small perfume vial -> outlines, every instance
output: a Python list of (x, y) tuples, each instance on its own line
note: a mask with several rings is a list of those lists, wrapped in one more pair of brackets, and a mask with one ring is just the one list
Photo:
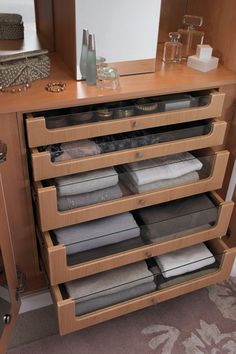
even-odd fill
[(181, 41), (183, 45), (182, 52), (182, 59), (186, 59), (189, 57), (188, 56), (196, 54), (197, 45), (199, 44), (203, 44), (204, 36), (204, 32), (198, 30), (198, 27), (201, 27), (203, 23), (203, 17), (200, 16), (184, 15), (183, 20), (184, 29), (179, 29), (178, 32), (181, 36)]
[(170, 41), (165, 43), (164, 48), (163, 57), (163, 61), (167, 63), (177, 63), (181, 61), (182, 53), (182, 43), (179, 42), (179, 40), (181, 36), (178, 32), (171, 32), (169, 33)]

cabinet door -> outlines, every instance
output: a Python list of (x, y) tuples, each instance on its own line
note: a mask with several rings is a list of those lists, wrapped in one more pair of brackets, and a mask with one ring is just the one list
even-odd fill
[(20, 307), (20, 300), (18, 294), (18, 283), (15, 263), (11, 241), (11, 237), (4, 193), (4, 188), (2, 180), (2, 172), (4, 168), (4, 162), (6, 159), (6, 145), (0, 141), (0, 353), (5, 353), (11, 337)]

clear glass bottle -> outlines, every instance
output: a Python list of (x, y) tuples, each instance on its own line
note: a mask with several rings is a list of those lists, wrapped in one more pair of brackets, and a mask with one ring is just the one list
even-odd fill
[(165, 43), (164, 48), (163, 57), (163, 61), (167, 63), (176, 63), (181, 61), (182, 53), (182, 43), (179, 42), (180, 37), (181, 37), (179, 33), (177, 32), (171, 32), (169, 33), (170, 41)]
[(181, 41), (183, 45), (182, 52), (182, 59), (186, 59), (189, 57), (188, 56), (196, 54), (197, 45), (199, 44), (203, 44), (204, 37), (204, 33), (203, 31), (199, 31), (197, 28), (202, 26), (203, 22), (203, 17), (200, 16), (184, 15), (183, 20), (184, 29), (179, 29), (178, 32), (181, 36)]
[(95, 37), (95, 35), (93, 34), (89, 34), (88, 47), (87, 59), (86, 70), (86, 81), (88, 85), (96, 85), (97, 74), (96, 59)]
[(87, 62), (88, 44), (88, 39), (89, 33), (87, 29), (83, 29), (82, 42), (81, 52), (80, 61), (80, 65), (81, 79), (86, 79), (86, 70)]

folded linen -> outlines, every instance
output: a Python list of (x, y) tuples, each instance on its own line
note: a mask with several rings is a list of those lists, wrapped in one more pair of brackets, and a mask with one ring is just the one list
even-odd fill
[(148, 270), (147, 265), (145, 261), (141, 261), (139, 262), (127, 265), (114, 269), (109, 270), (101, 273), (95, 274), (91, 276), (78, 279), (65, 283), (66, 289), (69, 296), (74, 299), (76, 303), (91, 299), (95, 299), (99, 296), (103, 296), (116, 293), (125, 290), (133, 288), (135, 286), (144, 284), (149, 283), (154, 280), (152, 273)]
[(122, 197), (122, 192), (118, 184), (117, 185), (110, 187), (91, 192), (73, 195), (74, 196), (68, 196), (58, 197), (57, 200), (58, 211), (63, 211), (81, 207), (105, 201), (116, 199)]
[(161, 271), (162, 275), (166, 278), (187, 273), (211, 264), (215, 262), (215, 259), (213, 255), (206, 246), (202, 243), (195, 245), (182, 249), (155, 257), (155, 259)]
[(53, 231), (56, 237), (58, 242), (65, 245), (67, 254), (68, 255), (93, 249), (107, 245), (116, 243), (134, 238), (140, 236), (140, 230), (132, 214), (128, 212), (124, 213), (99, 219), (86, 222), (79, 224), (61, 228)]
[(174, 178), (166, 179), (155, 182), (150, 183), (141, 185), (137, 185), (132, 179), (133, 178), (129, 178), (129, 173), (121, 173), (119, 176), (123, 183), (134, 193), (141, 193), (148, 192), (148, 191), (161, 189), (169, 187), (173, 187), (179, 185), (195, 182), (199, 180), (199, 176), (198, 172), (194, 171), (181, 176), (176, 178)]
[(144, 240), (143, 242), (140, 236), (138, 237), (134, 237), (134, 238), (115, 243), (92, 249), (72, 254), (67, 257), (67, 265), (71, 266), (92, 260), (112, 255), (117, 253), (122, 252), (139, 247), (142, 247), (144, 244)]
[(206, 194), (200, 194), (198, 195), (184, 198), (137, 210), (135, 214), (136, 214), (140, 221), (139, 223), (149, 240), (156, 242), (161, 238), (181, 232), (187, 231), (191, 229), (209, 224), (216, 223), (218, 216), (218, 212), (217, 208), (211, 200)]
[(156, 290), (156, 286), (153, 280), (152, 281), (142, 284), (133, 287), (129, 289), (120, 291), (112, 294), (100, 296), (98, 295), (95, 299), (86, 300), (86, 298), (81, 302), (76, 304), (75, 308), (75, 312), (77, 316), (104, 308), (119, 303), (130, 300), (139, 296), (147, 294)]
[(82, 193), (86, 193), (114, 186), (114, 185), (118, 184), (118, 174), (112, 166), (108, 168), (102, 169), (70, 175), (68, 176), (58, 177), (54, 180), (57, 188), (57, 192), (58, 196), (67, 196), (74, 195)]
[(186, 174), (194, 171), (198, 171), (203, 167), (202, 163), (198, 159), (188, 152), (185, 152), (177, 154), (168, 156), (159, 157), (154, 159), (145, 160), (123, 165), (123, 169), (129, 173), (129, 177), (133, 180), (134, 183), (138, 185), (142, 185), (159, 181), (172, 178), (176, 178), (182, 176)]

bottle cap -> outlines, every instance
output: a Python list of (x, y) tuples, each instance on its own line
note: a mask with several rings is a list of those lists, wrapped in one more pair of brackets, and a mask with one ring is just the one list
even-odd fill
[(93, 51), (95, 51), (96, 47), (95, 49), (95, 35), (93, 34), (89, 34), (88, 46), (88, 50)]
[(87, 29), (83, 29), (82, 44), (87, 46), (88, 44), (88, 39), (89, 33)]

